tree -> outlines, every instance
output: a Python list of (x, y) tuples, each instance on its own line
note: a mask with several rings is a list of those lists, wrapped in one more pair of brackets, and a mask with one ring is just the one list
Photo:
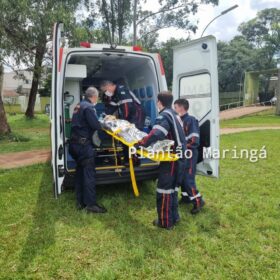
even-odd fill
[(23, 86), (21, 85), (19, 85), (16, 90), (16, 91), (18, 94), (22, 94), (23, 92)]
[(258, 64), (257, 57), (258, 52), (253, 47), (243, 36), (237, 36), (229, 42), (218, 42), (218, 61), (219, 83), (219, 87), (221, 92), (225, 92), (238, 91), (240, 88), (240, 83), (242, 83), (245, 71), (255, 70)]
[(124, 40), (124, 36), (128, 29), (131, 23), (132, 17), (131, 8), (131, 4), (132, 0), (92, 0), (88, 6), (89, 15), (86, 19), (81, 21), (78, 32), (80, 36), (81, 34), (88, 42), (93, 40), (96, 42), (114, 44), (122, 44)]
[(2, 98), (3, 79), (4, 71), (2, 62), (3, 50), (2, 48), (4, 47), (3, 41), (4, 37), (4, 33), (3, 29), (0, 24), (0, 39), (1, 37), (0, 44), (0, 136), (8, 134), (12, 131), (11, 130), (6, 117), (5, 110)]
[[(252, 70), (265, 70), (277, 67), (276, 66), (276, 54), (280, 52), (280, 9), (266, 9), (257, 13), (257, 17), (242, 24), (238, 28), (241, 34), (229, 42), (218, 42), (218, 54), (219, 64), (218, 68), (219, 72), (219, 81), (220, 91), (226, 92), (239, 90), (240, 85), (243, 81), (244, 72)], [(262, 75), (260, 82), (262, 91), (267, 92), (269, 84), (270, 76), (268, 75)]]
[(276, 62), (275, 55), (280, 52), (280, 9), (266, 9), (258, 12), (257, 17), (245, 23), (243, 23), (239, 26), (239, 30), (249, 43), (250, 42), (259, 52), (258, 56), (259, 58), (259, 66), (263, 66), (263, 69), (267, 69), (276, 67)]
[[(160, 8), (155, 12), (143, 9), (143, 5), (147, 0), (91, 0), (92, 6), (89, 6), (90, 11), (90, 15), (88, 20), (84, 22), (84, 26), (88, 31), (94, 29), (103, 30), (107, 33), (104, 38), (106, 43), (117, 44), (131, 43), (132, 40), (134, 44), (145, 44), (147, 41), (156, 43), (154, 34), (161, 29), (171, 27), (183, 28), (183, 29), (195, 32), (197, 28), (196, 23), (191, 23), (189, 16), (196, 13), (200, 4), (218, 4), (218, 0), (195, 0), (191, 1), (185, 0), (158, 0)], [(137, 29), (139, 29), (139, 37), (136, 41), (137, 33)], [(91, 37), (92, 32), (88, 32), (89, 37)], [(129, 30), (133, 29), (132, 35)]]
[(0, 63), (0, 136), (8, 134), (11, 132), (9, 124), (8, 124), (5, 112), (4, 105), (2, 99), (2, 94), (3, 76), (4, 72), (3, 67)]
[[(239, 30), (242, 34), (258, 51), (258, 69), (262, 70), (267, 69), (276, 68), (277, 61), (276, 60), (276, 55), (280, 53), (280, 9), (273, 8), (271, 9), (265, 9), (259, 12), (256, 17), (249, 21), (240, 25)], [(270, 79), (270, 75), (266, 75), (263, 80), (264, 82), (264, 92), (267, 93), (269, 85)]]
[(190, 20), (190, 15), (193, 14), (193, 15), (197, 13), (199, 5), (204, 4), (212, 4), (217, 5), (219, 1), (217, 0), (197, 0), (193, 1), (183, 0), (158, 0), (160, 7), (158, 11), (154, 12), (146, 10), (143, 11), (141, 5), (144, 1), (134, 0), (133, 28), (134, 38), (134, 45), (137, 40), (137, 25), (144, 31), (144, 36), (162, 29), (170, 27), (175, 27), (186, 30), (191, 31), (195, 33), (197, 29), (197, 24)]
[(51, 85), (52, 79), (52, 75), (53, 74), (49, 73), (43, 83), (42, 88), (39, 89), (39, 92), (40, 96), (44, 97), (48, 97), (51, 96), (51, 89), (52, 83)]
[(265, 9), (257, 13), (257, 16), (247, 22), (241, 24), (238, 29), (247, 40), (253, 44), (256, 48), (260, 48), (264, 49), (269, 50), (269, 54), (273, 56), (277, 52), (280, 50), (280, 24), (279, 26), (280, 18), (280, 9), (273, 8), (271, 9)]
[(154, 50), (160, 54), (162, 59), (165, 71), (165, 74), (167, 82), (168, 88), (170, 89), (172, 88), (173, 72), (173, 47), (174, 47), (184, 42), (186, 42), (189, 40), (187, 39), (180, 39), (170, 38), (169, 40), (165, 42), (160, 44), (158, 49)]
[(34, 109), (37, 93), (42, 72), (42, 67), (44, 60), (46, 49), (46, 44), (52, 35), (52, 28), (55, 21), (63, 21), (67, 28), (71, 29), (75, 21), (74, 12), (80, 3), (82, 1), (72, 0), (47, 0), (43, 1), (27, 0), (20, 1), (14, 0), (1, 0), (0, 19), (0, 25), (3, 33), (1, 45), (3, 45), (4, 53), (5, 57), (13, 56), (16, 65), (24, 65), (29, 70), (33, 71), (33, 76), (27, 109), (25, 115), (31, 119), (34, 115)]

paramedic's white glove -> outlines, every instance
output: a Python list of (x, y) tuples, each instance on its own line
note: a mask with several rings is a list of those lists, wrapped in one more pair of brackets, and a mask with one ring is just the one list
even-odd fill
[(92, 140), (93, 144), (97, 147), (100, 147), (101, 143), (101, 141), (98, 134), (98, 131), (96, 131), (93, 133)]

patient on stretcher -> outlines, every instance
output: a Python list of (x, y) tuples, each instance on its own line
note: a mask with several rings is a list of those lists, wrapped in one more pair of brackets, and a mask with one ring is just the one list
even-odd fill
[[(103, 118), (99, 120), (103, 128), (112, 132), (117, 135), (125, 141), (128, 145), (132, 145), (139, 142), (141, 140), (148, 135), (144, 132), (137, 129), (135, 125), (128, 122), (129, 121), (118, 119), (112, 115), (108, 115)], [(152, 143), (149, 147), (145, 148), (146, 150), (156, 152), (161, 151), (165, 151), (169, 150), (172, 145), (174, 145), (174, 141), (166, 139), (167, 140), (158, 141), (154, 143)]]

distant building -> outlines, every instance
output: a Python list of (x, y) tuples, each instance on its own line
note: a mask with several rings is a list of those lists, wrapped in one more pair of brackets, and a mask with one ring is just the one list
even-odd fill
[(10, 72), (4, 73), (3, 79), (2, 96), (4, 97), (11, 94), (11, 92), (15, 92), (19, 95), (23, 95), (28, 96), (30, 92), (32, 82), (33, 74), (32, 72), (24, 70), (20, 71), (19, 71), (18, 75), (14, 72)]
[(277, 91), (279, 90), (278, 83), (278, 76), (276, 75), (275, 75), (270, 78), (269, 89), (267, 89), (271, 92), (273, 92), (274, 96), (277, 96)]

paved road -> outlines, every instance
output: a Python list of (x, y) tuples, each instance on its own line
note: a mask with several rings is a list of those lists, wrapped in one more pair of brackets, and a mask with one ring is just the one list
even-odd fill
[(231, 119), (238, 118), (242, 116), (253, 114), (267, 110), (268, 110), (272, 107), (262, 106), (255, 106), (253, 107), (244, 107), (232, 109), (227, 110), (220, 112), (220, 120), (226, 120)]
[[(5, 154), (0, 155), (0, 169), (7, 169), (26, 166), (39, 163), (44, 163), (50, 161), (51, 157), (51, 152), (47, 148), (43, 150), (36, 150), (13, 153)], [(260, 106), (253, 107), (245, 107), (232, 109), (224, 111), (220, 113), (220, 119), (223, 120), (241, 117), (242, 116), (257, 113), (266, 110), (270, 109), (270, 107)], [(242, 132), (247, 131), (261, 130), (268, 129), (280, 129), (280, 127), (250, 127), (248, 128), (224, 128), (220, 130), (221, 134), (226, 134)]]
[(49, 149), (45, 149), (43, 150), (36, 150), (28, 151), (3, 154), (0, 155), (0, 169), (7, 169), (26, 166), (39, 163), (44, 163), (51, 160), (51, 153)]
[(280, 130), (280, 126), (270, 126), (266, 127), (254, 127), (238, 128), (224, 128), (220, 129), (220, 134), (222, 135), (235, 133), (251, 131), (262, 130)]
[[(46, 150), (37, 150), (21, 152), (12, 153), (4, 154), (0, 155), (0, 169), (7, 169), (28, 166), (33, 164), (44, 163), (50, 161), (51, 157), (51, 153), (49, 150), (45, 149)], [(260, 127), (238, 128), (223, 128), (219, 131), (222, 135), (227, 134), (243, 132), (250, 131), (258, 130), (275, 129), (279, 129), (280, 131), (280, 126), (278, 127)]]

